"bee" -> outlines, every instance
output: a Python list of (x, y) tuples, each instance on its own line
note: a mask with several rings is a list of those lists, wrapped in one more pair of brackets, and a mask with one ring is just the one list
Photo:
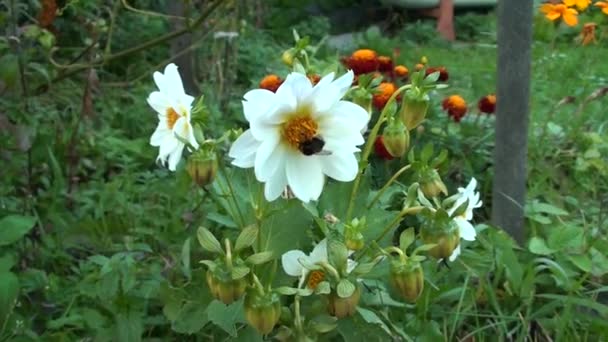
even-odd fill
[(298, 148), (304, 155), (309, 156), (317, 154), (320, 155), (327, 155), (331, 154), (331, 152), (323, 150), (324, 144), (325, 146), (325, 142), (320, 136), (316, 136), (308, 140), (304, 141), (299, 144)]

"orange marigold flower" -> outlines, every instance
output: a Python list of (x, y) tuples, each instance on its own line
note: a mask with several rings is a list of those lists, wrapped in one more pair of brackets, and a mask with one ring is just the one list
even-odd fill
[(385, 160), (392, 160), (394, 157), (389, 153), (384, 144), (383, 137), (382, 135), (378, 135), (374, 143), (374, 149), (376, 154), (381, 158)]
[(578, 13), (576, 9), (570, 8), (564, 4), (557, 4), (545, 3), (540, 8), (541, 12), (544, 13), (546, 18), (552, 21), (554, 21), (560, 18), (569, 26), (573, 26), (577, 25), (578, 21), (577, 17)]
[(479, 100), (478, 105), (480, 112), (488, 114), (492, 114), (495, 112), (496, 102), (496, 98), (495, 94), (490, 94), (488, 95), (483, 97)]
[(452, 119), (456, 122), (460, 122), (462, 118), (466, 115), (467, 109), (467, 105), (465, 100), (461, 96), (457, 95), (452, 95), (447, 98), (443, 100), (442, 105), (443, 108)]
[(449, 75), (447, 70), (446, 68), (442, 66), (443, 67), (430, 67), (426, 69), (425, 75), (427, 76), (433, 73), (438, 71), (440, 73), (439, 76), (438, 81), (443, 82), (447, 81), (449, 79)]
[(384, 108), (389, 99), (397, 89), (394, 83), (387, 82), (381, 82), (376, 89), (376, 93), (373, 96), (372, 100), (375, 107), (380, 110)]
[(277, 90), (283, 82), (283, 80), (276, 75), (272, 74), (266, 76), (260, 81), (259, 86), (260, 88), (268, 90), (274, 92), (278, 91)]
[(391, 58), (387, 56), (379, 56), (378, 59), (378, 70), (381, 72), (391, 72), (393, 68), (393, 64)]
[(308, 78), (311, 82), (313, 86), (317, 84), (320, 80), (321, 79), (320, 75), (316, 74), (311, 74), (307, 75)]
[(375, 51), (368, 49), (361, 49), (356, 51), (349, 57), (344, 60), (345, 63), (348, 68), (352, 69), (355, 75), (363, 74), (378, 70), (379, 62), (378, 57)]
[(601, 8), (602, 12), (607, 15), (608, 15), (608, 1), (599, 1), (595, 3), (594, 6)]
[(403, 65), (397, 65), (394, 69), (394, 74), (398, 77), (403, 78), (408, 77), (409, 73), (409, 72), (408, 68)]
[(571, 7), (572, 7), (576, 6), (579, 11), (583, 11), (590, 5), (591, 1), (592, 0), (563, 0), (563, 2), (566, 6)]
[(581, 43), (583, 45), (587, 45), (592, 42), (597, 43), (597, 42), (595, 38), (595, 30), (597, 26), (597, 24), (592, 22), (590, 23), (585, 23), (578, 39)]

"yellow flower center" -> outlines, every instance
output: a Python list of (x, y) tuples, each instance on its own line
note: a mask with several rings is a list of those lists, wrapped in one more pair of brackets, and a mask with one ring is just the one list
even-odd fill
[(317, 288), (318, 284), (324, 280), (325, 276), (324, 272), (319, 270), (313, 270), (309, 275), (307, 283), (307, 287), (313, 290)]
[(180, 118), (180, 115), (172, 108), (168, 108), (166, 111), (166, 115), (167, 125), (169, 129), (173, 129), (174, 126), (176, 121)]
[(300, 144), (304, 142), (309, 141), (317, 135), (318, 125), (309, 115), (305, 116), (297, 116), (292, 118), (283, 125), (282, 135), (284, 140), (290, 145), (294, 148), (299, 149)]

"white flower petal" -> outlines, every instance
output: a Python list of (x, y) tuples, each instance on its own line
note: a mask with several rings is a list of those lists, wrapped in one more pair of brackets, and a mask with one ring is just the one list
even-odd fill
[(232, 145), (229, 151), (229, 157), (234, 158), (232, 164), (238, 167), (245, 168), (254, 167), (256, 152), (259, 147), (262, 144), (254, 138), (250, 130), (247, 130), (240, 136), (237, 139)]
[[(304, 99), (309, 96), (310, 92), (311, 92), (313, 87), (309, 79), (304, 75), (299, 73), (293, 72), (288, 75), (284, 83), (287, 86), (291, 88), (291, 92), (296, 99)], [(277, 96), (280, 96), (281, 93), (277, 90)]]
[(370, 117), (370, 116), (364, 108), (354, 103), (346, 101), (338, 101), (328, 112), (331, 116), (350, 122), (352, 126), (356, 128), (359, 133), (363, 128), (367, 127)]
[(269, 136), (267, 140), (266, 138), (257, 149), (255, 161), (255, 174), (257, 179), (262, 182), (268, 181), (274, 174), (279, 166), (283, 165), (284, 163), (285, 148), (279, 144), (278, 136)]
[(323, 173), (336, 180), (344, 182), (349, 182), (355, 179), (358, 172), (358, 163), (353, 153), (344, 153), (340, 154), (336, 153), (332, 153), (331, 155), (323, 156), (319, 156), (321, 163)]
[(275, 101), (280, 101), (280, 104), (284, 107), (287, 112), (295, 112), (298, 102), (292, 83), (297, 82), (300, 74), (296, 73), (290, 73), (285, 80), (279, 87), (276, 92)]
[(468, 221), (465, 219), (461, 217), (455, 217), (454, 220), (458, 226), (459, 227), (460, 237), (465, 240), (470, 241), (474, 241), (476, 236), (476, 231), (472, 224)]
[(337, 88), (338, 92), (338, 98), (342, 98), (347, 92), (351, 87), (353, 82), (354, 76), (354, 74), (352, 70), (348, 70), (348, 72), (332, 82), (332, 85)]
[(165, 126), (160, 123), (159, 124), (150, 139), (150, 145), (155, 146), (157, 147), (161, 145), (167, 136), (172, 137), (172, 131), (168, 129), (163, 127)]
[(283, 254), (281, 259), (283, 268), (286, 274), (296, 277), (300, 277), (304, 269), (299, 260), (301, 258), (305, 258), (307, 257), (305, 253), (299, 250), (292, 250)]
[(161, 143), (159, 147), (159, 158), (165, 161), (167, 156), (175, 150), (179, 143), (179, 141), (174, 137), (172, 131), (171, 133), (166, 135), (164, 139)]
[(324, 77), (313, 89), (311, 93), (306, 101), (312, 108), (313, 113), (325, 113), (329, 111), (340, 99), (339, 94), (339, 89), (331, 84), (330, 80), (333, 80), (333, 72), (329, 75)]
[(346, 271), (348, 274), (352, 272), (356, 267), (358, 264), (357, 262), (351, 259), (347, 259), (347, 267)]
[(286, 173), (289, 185), (292, 191), (297, 198), (306, 203), (312, 200), (317, 200), (321, 193), (324, 183), (324, 177), (319, 160), (314, 156), (309, 157), (302, 154), (295, 154), (291, 153), (287, 154), (286, 167)]
[(166, 93), (177, 100), (185, 93), (180, 74), (179, 74), (177, 65), (170, 63), (165, 67), (164, 74), (164, 84), (166, 88)]
[(327, 240), (326, 238), (322, 240), (314, 247), (312, 252), (310, 253), (309, 260), (312, 263), (323, 262), (328, 260), (327, 244)]
[(191, 143), (196, 150), (199, 146), (194, 137), (192, 127), (188, 121), (187, 118), (182, 116), (175, 123), (173, 128), (173, 132), (183, 139), (187, 140)]
[(275, 95), (274, 93), (268, 90), (264, 89), (255, 89), (246, 93), (244, 96), (245, 101), (242, 101), (245, 118), (250, 122), (266, 115), (270, 110), (276, 106)]
[(461, 253), (461, 249), (459, 244), (454, 250), (450, 256), (449, 256), (448, 260), (451, 262), (455, 260)]
[(164, 116), (166, 113), (167, 109), (171, 107), (170, 101), (168, 100), (164, 94), (158, 91), (154, 91), (148, 96), (147, 101), (150, 106), (158, 113)]
[(285, 189), (287, 185), (287, 179), (284, 165), (283, 167), (278, 168), (272, 177), (265, 183), (264, 190), (265, 197), (267, 201), (273, 201), (279, 197)]

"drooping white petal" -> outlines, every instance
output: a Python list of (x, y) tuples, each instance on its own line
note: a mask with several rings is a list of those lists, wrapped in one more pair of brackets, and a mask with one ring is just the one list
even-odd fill
[(358, 163), (353, 153), (333, 153), (326, 156), (319, 156), (322, 166), (323, 173), (332, 178), (339, 181), (346, 182), (354, 180), (358, 172)]
[(288, 154), (288, 158), (286, 161), (286, 172), (288, 183), (292, 191), (297, 198), (306, 203), (312, 200), (317, 200), (321, 193), (324, 183), (324, 177), (319, 159), (314, 156), (305, 156), (302, 154)]
[(454, 220), (458, 226), (459, 227), (460, 237), (465, 240), (472, 241), (474, 241), (476, 236), (476, 231), (472, 224), (470, 222), (465, 219), (461, 217), (455, 217)]
[[(304, 75), (299, 73), (290, 73), (287, 77), (284, 83), (286, 86), (291, 88), (291, 93), (296, 100), (306, 99), (304, 98), (308, 97), (313, 88), (309, 78)], [(283, 94), (277, 90), (277, 96), (281, 96)]]
[(292, 250), (283, 254), (281, 259), (283, 268), (286, 274), (296, 277), (300, 277), (304, 269), (299, 260), (301, 258), (307, 258), (306, 254), (299, 250)]
[(279, 144), (278, 136), (271, 136), (262, 142), (257, 151), (255, 160), (254, 169), (257, 180), (264, 182), (269, 180), (274, 174), (278, 167), (284, 165), (285, 147)]
[(160, 123), (159, 124), (150, 139), (150, 145), (158, 147), (159, 146), (160, 146), (167, 136), (171, 136), (172, 132), (166, 128)]
[(451, 262), (455, 260), (461, 253), (461, 248), (459, 244), (454, 250), (450, 256), (449, 256), (448, 260)]
[(164, 161), (169, 154), (180, 144), (178, 140), (173, 136), (173, 133), (169, 134), (167, 134), (164, 139), (161, 143), (159, 147), (159, 158), (163, 160)]
[(168, 169), (171, 171), (175, 171), (177, 165), (181, 159), (181, 158), (183, 151), (185, 145), (183, 143), (179, 142), (176, 148), (169, 154), (168, 163)]
[(188, 122), (187, 118), (182, 116), (175, 123), (173, 128), (173, 132), (178, 135), (181, 139), (188, 140), (196, 150), (199, 146), (194, 137), (193, 133), (193, 129), (189, 122)]
[(247, 130), (240, 136), (237, 139), (232, 145), (229, 151), (229, 156), (234, 159), (232, 162), (233, 165), (243, 168), (253, 167), (255, 162), (256, 151), (261, 143), (254, 138), (250, 130)]

